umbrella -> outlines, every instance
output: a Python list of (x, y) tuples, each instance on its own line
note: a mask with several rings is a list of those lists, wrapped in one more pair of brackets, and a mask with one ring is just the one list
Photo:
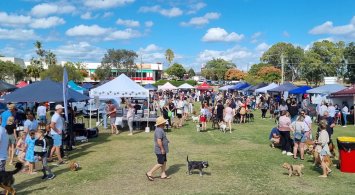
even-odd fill
[(0, 81), (0, 91), (6, 91), (16, 89), (16, 86), (8, 83), (4, 81)]
[[(55, 82), (49, 79), (47, 79), (42, 81), (34, 83), (22, 88), (18, 89), (11, 93), (2, 97), (4, 102), (63, 102), (63, 84)], [(87, 100), (90, 98), (85, 95), (79, 93), (69, 88), (68, 91), (68, 102), (77, 102)]]

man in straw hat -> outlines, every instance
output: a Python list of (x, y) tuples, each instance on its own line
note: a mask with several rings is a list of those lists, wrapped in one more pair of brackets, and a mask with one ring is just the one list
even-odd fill
[(156, 170), (161, 169), (161, 174), (160, 178), (163, 179), (170, 179), (170, 178), (166, 173), (166, 167), (167, 157), (166, 155), (169, 151), (168, 145), (169, 141), (166, 136), (166, 134), (163, 129), (166, 124), (166, 119), (165, 119), (161, 116), (156, 119), (156, 127), (154, 135), (154, 150), (157, 157), (157, 162), (158, 162), (150, 171), (146, 173), (146, 175), (149, 181), (154, 181), (153, 175)]

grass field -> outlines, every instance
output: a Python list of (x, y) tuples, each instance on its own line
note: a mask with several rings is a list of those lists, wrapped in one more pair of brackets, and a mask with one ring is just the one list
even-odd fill
[[(287, 194), (353, 194), (355, 189), (355, 174), (342, 173), (334, 167), (332, 175), (327, 178), (318, 178), (321, 170), (312, 166), (311, 157), (307, 155), (305, 161), (298, 160), (282, 155), (280, 149), (273, 149), (269, 147), (268, 137), (270, 130), (275, 124), (270, 119), (260, 119), (259, 111), (257, 115), (255, 122), (239, 125), (234, 125), (234, 130), (232, 134), (228, 133), (224, 134), (217, 130), (211, 130), (207, 132), (196, 132), (194, 125), (190, 120), (183, 128), (174, 130), (167, 135), (170, 140), (170, 152), (168, 156), (168, 173), (173, 178), (169, 180), (156, 179), (152, 182), (148, 181), (145, 174), (156, 162), (156, 158), (153, 152), (153, 132), (149, 133), (141, 132), (129, 137), (126, 131), (119, 135), (109, 135), (107, 130), (101, 130), (100, 136), (88, 143), (79, 145), (76, 150), (70, 153), (69, 158), (79, 162), (82, 168), (76, 172), (69, 171), (66, 164), (52, 169), (57, 176), (54, 180), (44, 181), (40, 179), (41, 174), (34, 175), (27, 175), (19, 173), (16, 177), (16, 188), (19, 194)], [(192, 160), (208, 160), (210, 165), (203, 177), (196, 174), (186, 175), (186, 154)], [(294, 176), (289, 178), (285, 170), (281, 166), (283, 162), (296, 163), (301, 163), (305, 164), (304, 174), (302, 178)], [(353, 125), (344, 128), (336, 126), (334, 138), (338, 136), (355, 136), (355, 129)]]

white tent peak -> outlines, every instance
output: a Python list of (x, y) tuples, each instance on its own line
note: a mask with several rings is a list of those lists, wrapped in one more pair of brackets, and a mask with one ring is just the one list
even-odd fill
[(182, 89), (191, 89), (195, 88), (195, 87), (187, 83), (185, 83), (181, 85), (177, 88)]
[(121, 74), (121, 75), (110, 81), (96, 88), (95, 88), (90, 91), (90, 97), (100, 96), (98, 97), (101, 99), (107, 99), (117, 97), (148, 97), (149, 95), (149, 91), (132, 80), (124, 74)]
[(179, 89), (173, 85), (169, 82), (165, 83), (164, 85), (160, 86), (158, 86), (158, 90), (174, 90)]

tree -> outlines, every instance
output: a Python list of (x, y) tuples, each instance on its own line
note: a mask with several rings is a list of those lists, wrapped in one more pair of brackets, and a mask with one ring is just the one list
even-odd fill
[(50, 51), (45, 52), (45, 56), (43, 57), (45, 57), (44, 61), (47, 66), (53, 65), (57, 64), (57, 59), (55, 54), (49, 50)]
[(349, 80), (350, 83), (355, 83), (355, 44), (354, 42), (350, 42), (346, 47), (344, 51), (344, 57), (346, 61), (347, 67), (346, 66), (347, 71), (345, 75)]
[(40, 61), (33, 58), (32, 58), (30, 62), (31, 64), (27, 66), (25, 72), (28, 77), (31, 77), (35, 79), (35, 81), (40, 77), (40, 73), (44, 70), (42, 65)]
[(204, 76), (207, 78), (220, 80), (224, 79), (225, 73), (226, 73), (228, 69), (234, 68), (237, 66), (233, 63), (220, 58), (216, 58), (218, 59), (213, 59), (207, 62), (202, 72), (203, 76)]
[(131, 50), (119, 49), (108, 49), (107, 52), (101, 62), (101, 65), (106, 68), (110, 68), (110, 71), (113, 67), (114, 68), (122, 72), (124, 72), (130, 77), (132, 77), (134, 72), (136, 71), (137, 67), (135, 64), (135, 60), (138, 56), (135, 52)]
[(246, 74), (246, 73), (240, 70), (235, 68), (236, 69), (231, 69), (227, 70), (227, 72), (225, 74), (225, 80), (240, 80), (245, 78)]
[(95, 77), (93, 77), (98, 79), (96, 80), (102, 80), (100, 81), (108, 79), (111, 75), (111, 67), (108, 65), (100, 65), (95, 71)]
[(167, 49), (165, 52), (165, 57), (166, 59), (169, 64), (169, 67), (171, 65), (172, 61), (173, 61), (175, 56), (174, 57), (174, 53), (171, 49)]
[(261, 70), (258, 71), (258, 75), (263, 81), (270, 82), (279, 82), (281, 78), (281, 70), (273, 66), (265, 66), (259, 69)]
[(281, 61), (282, 55), (284, 58), (284, 62), (285, 64), (284, 69), (285, 79), (288, 80), (293, 81), (298, 78), (299, 78), (300, 74), (300, 65), (303, 59), (304, 55), (304, 51), (301, 47), (295, 46), (290, 43), (289, 43), (280, 42), (275, 44), (271, 47), (265, 52), (263, 54), (260, 60), (264, 63), (270, 64), (276, 67), (281, 69)]
[(167, 74), (171, 76), (175, 76), (179, 78), (179, 79), (183, 78), (186, 73), (186, 71), (184, 67), (181, 64), (175, 63), (173, 65), (169, 67), (166, 71)]
[(20, 65), (13, 63), (9, 61), (1, 61), (0, 59), (0, 80), (4, 80), (8, 79), (9, 80), (13, 80), (16, 82), (23, 79), (24, 75), (24, 71), (22, 67)]
[(190, 68), (187, 73), (189, 77), (190, 78), (196, 75), (194, 70), (191, 68)]
[(60, 82), (63, 80), (63, 75), (64, 67), (66, 67), (68, 74), (68, 79), (77, 82), (81, 82), (84, 78), (81, 73), (81, 71), (78, 67), (77, 63), (69, 62), (68, 62), (63, 65), (65, 66), (57, 65), (52, 65), (48, 66), (48, 69), (42, 72), (40, 75), (42, 79), (49, 78), (55, 81)]
[(317, 87), (325, 76), (333, 76), (344, 77), (346, 72), (345, 70), (344, 53), (345, 44), (342, 42), (334, 43), (326, 40), (322, 40), (324, 41), (314, 43), (309, 50), (305, 52), (305, 56), (301, 64), (302, 77), (306, 80), (307, 83), (314, 83)]
[(43, 62), (46, 52), (42, 47), (42, 43), (41, 42), (37, 40), (34, 44), (34, 45), (36, 49), (36, 54), (40, 57), (40, 61), (41, 61)]

